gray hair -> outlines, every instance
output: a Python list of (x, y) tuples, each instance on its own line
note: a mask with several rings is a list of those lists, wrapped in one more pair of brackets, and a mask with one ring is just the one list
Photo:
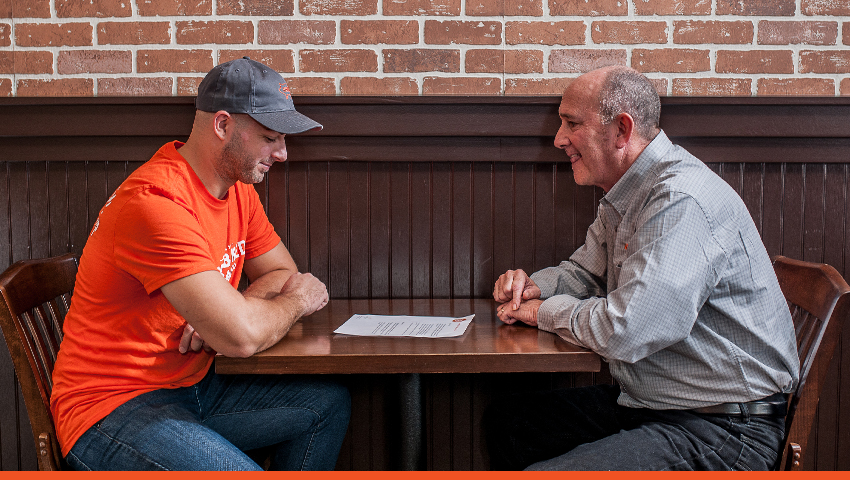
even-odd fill
[(660, 117), (660, 101), (658, 93), (652, 84), (645, 76), (634, 70), (625, 67), (611, 70), (603, 81), (599, 93), (600, 116), (603, 124), (610, 124), (621, 113), (628, 113), (634, 120), (636, 133), (645, 140), (652, 140), (658, 133)]

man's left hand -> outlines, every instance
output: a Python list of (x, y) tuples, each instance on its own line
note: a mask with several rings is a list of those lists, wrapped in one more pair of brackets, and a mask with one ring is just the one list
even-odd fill
[(544, 302), (538, 299), (533, 299), (522, 302), (517, 310), (513, 310), (510, 302), (502, 303), (497, 309), (497, 315), (500, 320), (507, 324), (512, 324), (519, 321), (528, 325), (537, 327), (537, 316), (539, 307)]
[(212, 348), (205, 344), (203, 340), (193, 327), (187, 323), (184, 328), (184, 329), (179, 346), (179, 352), (183, 354), (187, 353), (190, 349), (195, 352), (199, 352), (202, 348), (208, 352), (213, 352)]

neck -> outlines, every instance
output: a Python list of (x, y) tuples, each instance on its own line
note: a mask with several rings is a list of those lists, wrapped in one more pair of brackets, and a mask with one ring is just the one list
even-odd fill
[(189, 140), (179, 149), (179, 153), (184, 157), (210, 194), (216, 198), (222, 199), (226, 196), (228, 189), (234, 184), (225, 181), (218, 175), (214, 167), (215, 154), (208, 149), (204, 149), (199, 141), (190, 136)]

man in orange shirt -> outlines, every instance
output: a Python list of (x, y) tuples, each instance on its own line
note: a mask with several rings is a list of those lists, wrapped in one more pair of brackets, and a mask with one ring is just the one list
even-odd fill
[[(317, 378), (284, 376), (218, 376), (211, 368), (215, 351), (228, 356), (249, 356), (276, 344), (296, 321), (325, 306), (329, 296), (323, 283), (308, 273), (299, 273), (294, 261), (269, 222), (254, 187), (274, 163), (287, 160), (284, 136), (322, 127), (295, 110), (285, 79), (268, 67), (246, 57), (216, 66), (199, 85), (194, 124), (187, 143), (169, 142), (123, 182), (101, 210), (83, 252), (72, 304), (64, 323), (64, 337), (55, 368), (51, 406), (62, 450), (71, 468), (101, 470), (253, 470), (261, 468), (245, 452), (271, 446), (271, 469), (328, 470), (334, 467), (350, 415), (350, 396), (343, 386)], [(244, 293), (236, 290), (243, 271), (251, 281)]]

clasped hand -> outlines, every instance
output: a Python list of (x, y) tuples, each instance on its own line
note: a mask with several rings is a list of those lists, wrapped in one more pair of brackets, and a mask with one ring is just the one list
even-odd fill
[(497, 317), (506, 324), (512, 324), (518, 321), (533, 326), (537, 326), (537, 313), (542, 302), (540, 298), (541, 292), (539, 288), (522, 269), (510, 270), (500, 276), (496, 282), (493, 294), (494, 300), (500, 304), (497, 309)]

